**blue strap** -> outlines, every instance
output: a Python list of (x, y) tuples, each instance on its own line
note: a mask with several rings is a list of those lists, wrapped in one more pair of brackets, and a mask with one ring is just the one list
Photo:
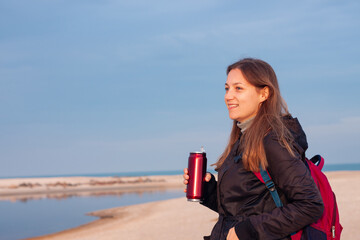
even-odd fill
[[(273, 199), (277, 207), (282, 207), (283, 205), (281, 200), (276, 190), (274, 182), (271, 179), (267, 171), (263, 169), (262, 168), (260, 164), (260, 173), (264, 181), (266, 186), (270, 192)], [(294, 235), (298, 232), (295, 232), (290, 235)]]
[(281, 200), (275, 187), (275, 185), (273, 181), (271, 179), (267, 171), (262, 168), (260, 164), (260, 173), (264, 181), (266, 186), (270, 192), (271, 195), (277, 207), (282, 207), (283, 205)]

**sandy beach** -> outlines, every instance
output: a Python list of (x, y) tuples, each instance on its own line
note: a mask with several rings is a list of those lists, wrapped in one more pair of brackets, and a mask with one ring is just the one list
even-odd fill
[[(119, 239), (136, 240), (145, 239), (149, 240), (156, 239), (180, 240), (187, 239), (202, 239), (202, 236), (209, 234), (217, 218), (216, 213), (196, 203), (186, 201), (185, 196), (181, 198), (102, 210), (92, 212), (88, 214), (99, 218), (99, 219), (84, 225), (64, 231), (30, 239), (88, 239)], [(145, 188), (182, 188), (182, 176), (154, 176), (138, 178), (86, 178), (80, 177), (70, 178), (22, 179), (8, 179), (0, 180), (0, 199), (9, 200), (30, 195), (35, 196), (43, 196), (48, 190), (54, 194), (69, 193), (85, 193), (116, 188), (122, 191), (127, 191)], [(360, 239), (357, 233), (360, 217), (360, 171), (343, 171), (341, 172), (330, 172), (326, 173), (336, 195), (340, 213), (341, 222), (344, 228), (341, 239), (349, 240)]]
[(41, 178), (28, 178), (6, 179), (0, 179), (0, 200), (14, 201), (47, 198), (54, 198), (59, 199), (74, 196), (103, 195), (126, 192), (139, 192), (147, 190), (157, 190), (182, 187), (181, 181), (182, 177), (174, 175), (168, 176), (157, 176), (135, 177), (63, 177)]

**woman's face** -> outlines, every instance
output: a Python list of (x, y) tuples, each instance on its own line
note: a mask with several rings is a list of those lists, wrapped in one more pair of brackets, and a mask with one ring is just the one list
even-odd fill
[(225, 102), (229, 112), (229, 117), (234, 120), (241, 122), (243, 122), (255, 116), (258, 110), (260, 103), (267, 99), (264, 95), (261, 90), (257, 89), (255, 86), (250, 84), (245, 78), (242, 73), (240, 69), (234, 69), (229, 72), (225, 86), (226, 93), (225, 94)]

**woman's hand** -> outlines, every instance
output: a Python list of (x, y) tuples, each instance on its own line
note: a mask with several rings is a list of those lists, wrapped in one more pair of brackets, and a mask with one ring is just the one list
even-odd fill
[(229, 231), (227, 236), (226, 240), (239, 240), (239, 239), (236, 234), (235, 229), (233, 226)]
[[(185, 167), (183, 176), (184, 180), (183, 182), (186, 186), (188, 183), (189, 176), (188, 173), (188, 169), (186, 168)], [(209, 182), (211, 179), (211, 175), (210, 173), (206, 173), (205, 180), (207, 182)], [(186, 188), (185, 187), (184, 192), (186, 192)]]

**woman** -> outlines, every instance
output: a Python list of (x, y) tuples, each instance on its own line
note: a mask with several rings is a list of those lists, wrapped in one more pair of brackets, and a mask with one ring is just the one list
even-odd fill
[[(228, 144), (223, 153), (215, 164), (218, 175), (218, 181), (208, 172), (205, 178), (206, 183), (204, 200), (202, 204), (219, 213), (219, 218), (213, 229), (210, 237), (204, 239), (219, 240), (289, 239), (291, 234), (320, 218), (323, 211), (323, 203), (319, 192), (308, 170), (303, 161), (307, 147), (306, 137), (298, 121), (289, 114), (285, 103), (281, 96), (276, 76), (271, 66), (262, 60), (247, 58), (230, 65), (227, 69), (227, 80), (225, 84), (225, 103), (229, 112), (229, 117), (234, 121)], [(259, 171), (260, 166), (268, 171), (285, 206), (277, 208), (268, 189), (253, 173)], [(188, 183), (188, 171), (184, 168), (184, 184)]]

